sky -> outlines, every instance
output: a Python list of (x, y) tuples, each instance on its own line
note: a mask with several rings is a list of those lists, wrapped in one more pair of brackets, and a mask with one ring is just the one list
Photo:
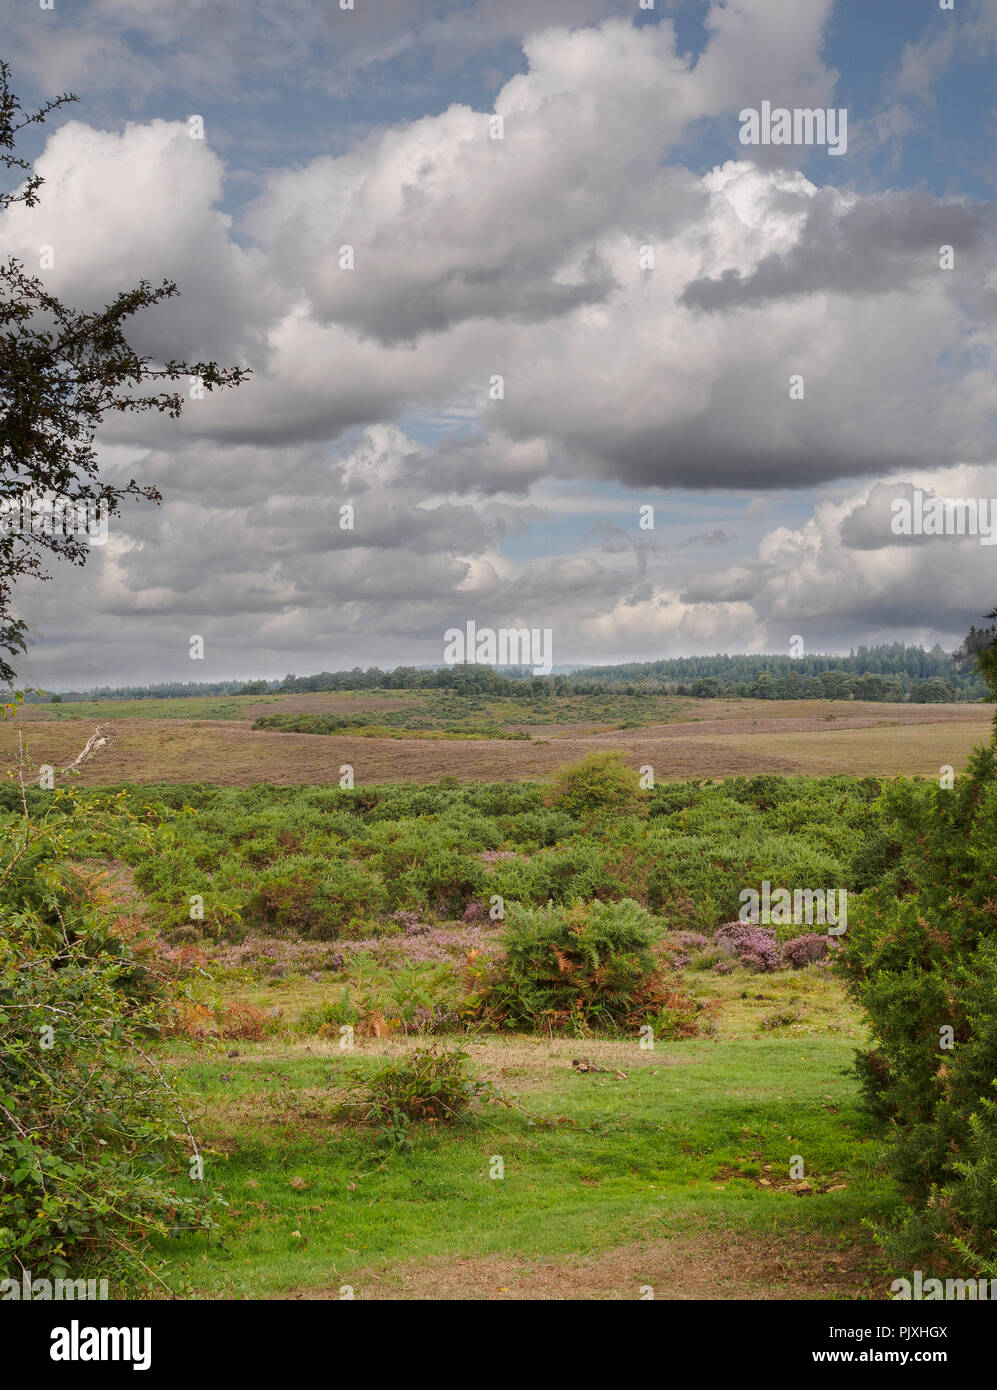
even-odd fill
[[(890, 524), (896, 498), (997, 499), (996, 0), (643, 0), (355, 0), (347, 10), (333, 0), (53, 0), (50, 8), (5, 0), (1, 48), (25, 106), (71, 89), (80, 99), (29, 131), (21, 149), (45, 180), (38, 207), (0, 212), (0, 244), (78, 309), (97, 308), (138, 279), (175, 279), (182, 295), (134, 319), (131, 341), (154, 358), (213, 359), (254, 373), (239, 389), (188, 400), (181, 422), (139, 414), (108, 419), (97, 440), (106, 476), (158, 485), (163, 504), (129, 503), (86, 564), (18, 584), (15, 601), (33, 636), (18, 676), (47, 690), (440, 663), (450, 627), (550, 628), (555, 666), (726, 652), (838, 651), (893, 640), (951, 647), (995, 603), (994, 548), (975, 536), (896, 536)], [(744, 110), (844, 111), (841, 144), (744, 144)]]

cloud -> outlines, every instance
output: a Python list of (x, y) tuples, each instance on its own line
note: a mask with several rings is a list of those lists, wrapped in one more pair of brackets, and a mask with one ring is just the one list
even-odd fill
[(890, 503), (897, 497), (911, 498), (915, 487), (947, 498), (997, 497), (997, 470), (991, 467), (955, 469), (875, 482), (847, 498), (820, 501), (811, 516), (800, 528), (776, 527), (763, 536), (751, 566), (698, 575), (686, 585), (681, 600), (692, 605), (749, 603), (771, 639), (781, 633), (808, 633), (808, 649), (816, 651), (832, 632), (863, 633), (866, 641), (891, 640), (900, 629), (918, 633), (920, 639), (953, 644), (992, 604), (994, 551), (977, 537), (943, 536), (932, 538), (895, 536), (890, 528)]
[[(735, 145), (738, 108), (764, 99), (812, 106), (834, 102), (837, 76), (822, 60), (831, 0), (731, 0), (708, 7), (700, 55), (680, 52), (671, 21), (634, 25), (631, 14), (587, 24), (598, 8), (481, 4), (461, 9), (450, 56), (443, 51), (442, 5), (417, 16), (409, 4), (348, 12), (294, 3), (252, 33), (238, 6), (95, 4), (49, 60), (55, 68), (135, 49), (138, 87), (170, 81), (253, 87), (270, 97), (318, 28), (330, 43), (345, 33), (340, 66), (308, 81), (350, 82), (418, 48), (457, 63), (516, 34), (524, 46), (499, 88), (406, 118), (393, 109), (374, 130), (330, 130), (329, 152), (275, 168), (244, 211), (225, 212), (226, 187), (246, 177), (238, 143), (191, 140), (184, 121), (132, 121), (108, 131), (72, 119), (50, 135), (41, 158), (42, 206), (0, 217), (0, 237), (34, 269), (42, 244), (56, 249), (51, 288), (89, 308), (140, 278), (176, 278), (183, 296), (135, 322), (135, 346), (152, 354), (248, 363), (255, 375), (238, 390), (188, 402), (182, 421), (118, 416), (101, 436), (108, 469), (162, 486), (163, 508), (131, 508), (86, 572), (18, 590), (23, 613), (49, 643), (30, 657), (40, 679), (127, 678), (130, 669), (179, 678), (267, 670), (437, 659), (441, 630), (467, 620), (555, 627), (560, 661), (755, 647), (788, 632), (955, 632), (985, 604), (987, 549), (880, 543), (885, 501), (914, 478), (982, 478), (992, 461), (997, 390), (992, 208), (967, 199), (822, 182), (759, 151), (701, 170), (688, 151), (705, 128)], [(756, 493), (731, 535), (714, 509), (640, 534), (636, 507), (668, 488)], [(208, 628), (208, 665), (187, 671), (186, 640)], [(819, 495), (803, 524), (790, 490)], [(941, 244), (956, 247), (956, 269), (939, 268)], [(503, 140), (488, 138), (491, 114), (504, 117)], [(340, 269), (341, 246), (354, 248), (354, 269)], [(353, 531), (340, 526), (344, 503), (356, 511)], [(944, 554), (948, 568), (939, 582), (929, 564)]]
[[(274, 276), (305, 290), (312, 314), (387, 343), (408, 342), (473, 318), (543, 323), (610, 299), (617, 284), (598, 243), (608, 230), (654, 208), (657, 224), (678, 228), (696, 195), (695, 181), (682, 172), (658, 169), (661, 150), (681, 132), (683, 120), (668, 97), (689, 74), (675, 54), (671, 27), (641, 28), (613, 22), (596, 30), (548, 31), (526, 42), (529, 73), (512, 78), (497, 96), (494, 109), (504, 122), (502, 138), (491, 138), (490, 113), (455, 104), (442, 114), (374, 133), (348, 154), (275, 175), (245, 219), (245, 230), (270, 251)], [(341, 247), (352, 247), (355, 268), (341, 267)]]
[(587, 24), (631, 9), (625, 0), (481, 0), (463, 4), (450, 0), (356, 0), (350, 10), (335, 2), (315, 5), (314, 0), (283, 0), (277, 7), (264, 0), (156, 0), (80, 0), (74, 7), (72, 30), (59, 25), (60, 14), (24, 7), (8, 17), (4, 44), (16, 64), (49, 91), (73, 88), (83, 93), (124, 90), (133, 102), (186, 87), (208, 100), (222, 96), (241, 103), (273, 101), (282, 91), (325, 91), (348, 95), (373, 82), (383, 85), (382, 72), (398, 60), (421, 61), (428, 71), (452, 72), (477, 57), (552, 24)]
[(45, 247), (49, 253), (42, 277), (52, 291), (83, 309), (99, 309), (120, 291), (146, 279), (156, 285), (164, 279), (176, 280), (182, 295), (133, 320), (129, 336), (137, 350), (192, 359), (220, 354), (260, 357), (265, 347), (264, 335), (280, 306), (266, 281), (261, 253), (238, 246), (231, 237), (231, 219), (217, 208), (224, 176), (224, 163), (203, 140), (192, 139), (187, 124), (155, 120), (148, 124), (128, 124), (120, 134), (96, 130), (74, 119), (52, 133), (34, 167), (44, 181), (37, 208), (14, 203), (0, 218), (4, 246), (37, 273)]
[(682, 550), (701, 547), (708, 548), (723, 547), (729, 544), (731, 538), (726, 532), (718, 528), (709, 532), (697, 534), (680, 542), (676, 549)]
[[(951, 247), (960, 268), (972, 276), (981, 272), (988, 228), (993, 234), (994, 211), (964, 202), (942, 202), (925, 193), (891, 193), (860, 198), (829, 189), (785, 190), (779, 210), (791, 215), (795, 203), (802, 215), (796, 239), (788, 251), (767, 253), (747, 274), (729, 267), (719, 277), (696, 279), (683, 290), (679, 304), (712, 312), (787, 298), (832, 293), (862, 296), (906, 289), (943, 276), (941, 246)], [(958, 295), (961, 281), (951, 281), (952, 295)]]

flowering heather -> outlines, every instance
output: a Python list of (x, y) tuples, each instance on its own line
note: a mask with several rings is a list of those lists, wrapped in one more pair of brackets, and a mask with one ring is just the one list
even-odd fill
[(472, 951), (492, 954), (498, 950), (501, 924), (495, 923), (487, 927), (455, 925), (428, 927), (425, 931), (405, 937), (377, 937), (355, 940), (342, 940), (337, 944), (349, 956), (365, 953), (384, 963), (399, 962), (414, 964), (429, 962), (459, 961)]
[(429, 931), (431, 926), (421, 920), (420, 912), (409, 910), (397, 910), (390, 915), (392, 920), (402, 925), (407, 935), (418, 935)]
[(337, 971), (343, 968), (344, 956), (340, 950), (327, 944), (249, 934), (240, 943), (226, 946), (214, 953), (215, 962), (225, 967), (266, 969), (272, 973), (298, 973), (307, 974), (316, 970)]
[(819, 934), (804, 934), (785, 943), (782, 949), (782, 962), (796, 969), (802, 968), (816, 961), (824, 960), (829, 955), (829, 940), (827, 936)]
[(689, 966), (693, 954), (708, 948), (711, 943), (707, 937), (701, 934), (684, 930), (671, 933), (661, 944), (659, 951), (661, 958), (668, 967), (675, 970), (683, 970)]
[(709, 938), (702, 934), (683, 930), (671, 934), (669, 940), (676, 941), (685, 949), (690, 952), (703, 950), (708, 948), (710, 944)]
[(422, 1034), (428, 1034), (447, 1031), (455, 1026), (459, 1020), (455, 1011), (447, 1009), (442, 1006), (430, 1006), (420, 1005), (413, 1011), (412, 1022), (417, 1031)]
[(668, 968), (675, 970), (681, 970), (687, 968), (691, 960), (689, 953), (677, 942), (668, 941), (662, 944), (657, 954)]
[(773, 931), (751, 924), (735, 920), (722, 925), (715, 934), (716, 945), (734, 950), (740, 964), (751, 970), (758, 972), (772, 971), (778, 968), (780, 962)]
[(472, 900), (468, 905), (463, 914), (462, 919), (463, 923), (474, 924), (490, 920), (488, 904), (480, 900)]
[(693, 956), (709, 948), (711, 944), (708, 938), (702, 934), (683, 930), (672, 934), (668, 939), (666, 946), (666, 951), (675, 951), (672, 957), (673, 965), (678, 969), (684, 969), (690, 964)]

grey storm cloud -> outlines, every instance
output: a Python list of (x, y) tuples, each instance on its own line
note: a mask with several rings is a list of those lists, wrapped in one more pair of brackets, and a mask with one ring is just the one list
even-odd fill
[(898, 537), (891, 528), (894, 502), (903, 501), (913, 504), (915, 489), (913, 484), (899, 480), (895, 483), (877, 483), (870, 491), (869, 496), (843, 518), (840, 525), (840, 537), (843, 545), (852, 550), (877, 550), (893, 545), (930, 544), (933, 538), (924, 536)]
[(542, 440), (515, 441), (497, 431), (491, 434), (478, 433), (466, 438), (444, 439), (431, 450), (411, 453), (404, 461), (408, 486), (427, 492), (448, 492), (486, 496), (498, 494), (517, 495), (525, 499), (531, 487), (551, 471), (550, 451)]
[[(785, 253), (769, 253), (748, 274), (729, 267), (718, 276), (697, 278), (684, 288), (678, 302), (686, 307), (714, 312), (786, 298), (828, 292), (838, 294), (880, 294), (905, 288), (915, 281), (940, 274), (940, 247), (953, 247), (957, 266), (977, 276), (981, 252), (987, 248), (988, 235), (992, 252), (997, 221), (992, 210), (962, 202), (942, 202), (925, 193), (891, 193), (866, 197), (851, 205), (834, 189), (823, 189), (810, 199), (786, 193), (781, 200), (784, 212), (805, 211), (805, 219), (794, 246)], [(964, 292), (965, 276), (952, 279), (953, 294)]]

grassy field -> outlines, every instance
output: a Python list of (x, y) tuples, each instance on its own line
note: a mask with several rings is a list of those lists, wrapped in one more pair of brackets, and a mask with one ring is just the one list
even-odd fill
[[(170, 1065), (194, 1101), (197, 1131), (210, 1147), (205, 1176), (230, 1205), (215, 1236), (181, 1235), (156, 1249), (190, 1293), (205, 1297), (339, 1297), (347, 1284), (358, 1298), (639, 1298), (649, 1284), (658, 1298), (882, 1298), (889, 1283), (862, 1220), (889, 1215), (896, 1203), (889, 1184), (875, 1172), (877, 1144), (855, 1102), (855, 1084), (845, 1072), (862, 1027), (834, 984), (805, 972), (767, 977), (730, 976), (716, 984), (721, 1007), (717, 1037), (640, 1048), (638, 1042), (487, 1037), (467, 1043), (473, 1071), (517, 1099), (519, 1109), (490, 1105), (474, 1121), (443, 1131), (416, 1124), (410, 1149), (385, 1155), (334, 1117), (345, 1068), (406, 1051), (406, 1041), (367, 1039), (352, 1056), (319, 1037), (234, 1044), (214, 1059), (176, 1047)], [(282, 1010), (289, 1025), (322, 990), (293, 983), (234, 991), (236, 996)], [(793, 999), (803, 1018), (773, 1033), (761, 1023), (775, 1006)], [(804, 1158), (805, 1181), (788, 1176), (794, 1155)], [(571, 1063), (582, 1056), (606, 1071), (580, 1073)], [(504, 1176), (491, 1178), (497, 1156), (503, 1160)]]
[[(12, 765), (22, 732), (34, 764), (62, 768), (73, 760), (97, 725), (103, 728), (109, 744), (78, 776), (84, 785), (205, 781), (242, 787), (261, 780), (281, 785), (338, 784), (343, 765), (352, 766), (357, 783), (376, 784), (400, 780), (429, 783), (446, 774), (465, 781), (522, 780), (547, 776), (558, 766), (593, 751), (619, 748), (633, 768), (650, 765), (659, 780), (775, 773), (936, 776), (944, 764), (960, 770), (971, 748), (989, 737), (993, 705), (891, 705), (858, 702), (714, 700), (613, 696), (540, 701), (496, 700), (473, 703), (475, 709), (446, 711), (436, 694), (381, 692), (368, 695), (327, 694), (25, 706), (16, 718), (0, 725), (0, 767)], [(305, 734), (253, 728), (258, 717), (271, 715), (369, 719), (372, 727), (389, 725), (391, 737), (365, 737), (363, 733)], [(502, 738), (474, 736), (483, 725), (503, 732)], [(439, 735), (445, 727), (459, 727), (459, 740)]]

